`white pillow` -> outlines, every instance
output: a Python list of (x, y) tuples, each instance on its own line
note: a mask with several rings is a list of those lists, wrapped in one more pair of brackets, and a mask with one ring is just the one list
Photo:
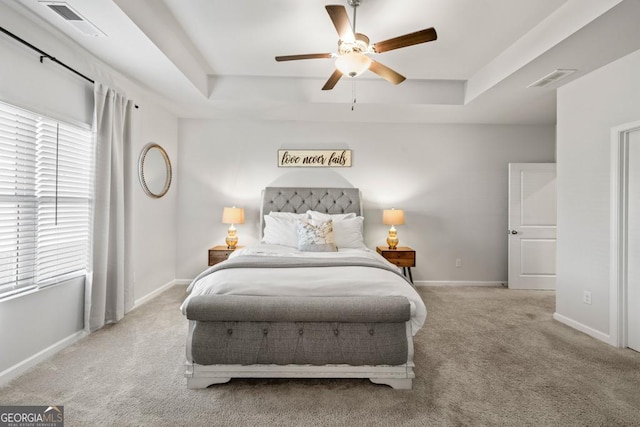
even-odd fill
[(294, 222), (300, 219), (308, 217), (306, 213), (302, 213), (282, 212), (272, 211), (267, 215), (278, 218), (288, 219)]
[(356, 213), (336, 214), (329, 214), (311, 210), (308, 210), (306, 213), (307, 216), (312, 219), (318, 221), (325, 221), (332, 220), (335, 224), (335, 222), (356, 217)]
[(285, 217), (280, 217), (269, 215), (264, 215), (264, 221), (265, 225), (263, 233), (263, 237), (262, 242), (270, 244), (274, 244), (297, 248), (298, 246), (298, 239), (296, 231), (296, 221)]
[(364, 219), (361, 215), (353, 218), (349, 218), (337, 221), (334, 221), (333, 226), (335, 243), (338, 249), (346, 248), (361, 249), (366, 249), (363, 236), (363, 223)]
[(298, 241), (298, 249), (302, 251), (321, 252), (333, 252), (337, 251), (334, 239), (333, 226), (332, 220), (324, 221), (315, 221), (311, 219), (302, 219), (297, 221), (296, 226)]

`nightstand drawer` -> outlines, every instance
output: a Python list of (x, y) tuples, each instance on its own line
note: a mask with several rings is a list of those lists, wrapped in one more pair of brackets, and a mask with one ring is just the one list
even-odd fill
[(399, 252), (391, 250), (385, 253), (385, 257), (389, 260), (396, 260), (408, 259), (412, 260), (416, 257), (414, 252)]
[(208, 265), (211, 266), (223, 261), (225, 261), (228, 257), (230, 255), (231, 251), (227, 251), (229, 252), (220, 252), (214, 253), (210, 252), (209, 254), (209, 258)]
[(220, 245), (209, 249), (208, 252), (208, 265), (211, 266), (226, 260), (234, 250), (232, 249), (228, 249), (226, 246)]
[(411, 267), (415, 266), (415, 259), (414, 257), (408, 258), (397, 258), (389, 257), (390, 256), (386, 257), (388, 261), (399, 267)]
[(396, 249), (389, 249), (385, 247), (379, 246), (377, 248), (377, 252), (390, 262), (399, 267), (415, 267), (415, 251), (410, 248), (406, 247), (399, 247)]

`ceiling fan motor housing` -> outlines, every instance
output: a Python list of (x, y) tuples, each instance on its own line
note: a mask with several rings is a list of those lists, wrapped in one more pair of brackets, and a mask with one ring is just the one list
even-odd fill
[(338, 50), (339, 54), (343, 55), (349, 53), (370, 53), (369, 45), (370, 39), (366, 35), (359, 33), (354, 33), (355, 39), (356, 40), (352, 41), (339, 40), (338, 45)]

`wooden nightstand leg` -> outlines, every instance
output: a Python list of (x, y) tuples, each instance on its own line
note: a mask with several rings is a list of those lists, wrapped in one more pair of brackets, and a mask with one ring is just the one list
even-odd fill
[(409, 275), (410, 281), (413, 285), (413, 280), (412, 276), (411, 267), (407, 267)]

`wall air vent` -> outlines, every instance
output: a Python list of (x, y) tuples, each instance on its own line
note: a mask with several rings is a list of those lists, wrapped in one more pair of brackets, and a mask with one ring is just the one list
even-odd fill
[(528, 88), (535, 87), (545, 87), (562, 79), (577, 71), (578, 70), (572, 69), (556, 69), (556, 70), (536, 81), (527, 86)]
[(46, 1), (42, 0), (38, 2), (42, 4), (58, 15), (77, 30), (86, 36), (95, 37), (104, 37), (107, 36), (93, 24), (71, 7), (68, 3), (60, 1)]

